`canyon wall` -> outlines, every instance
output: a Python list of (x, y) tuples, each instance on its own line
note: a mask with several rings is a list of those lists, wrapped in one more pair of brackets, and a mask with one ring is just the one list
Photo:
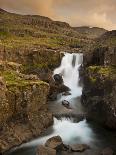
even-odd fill
[(115, 97), (116, 89), (116, 48), (114, 47), (100, 47), (95, 49), (90, 53), (86, 53), (84, 56), (84, 85), (82, 97), (82, 102), (83, 104), (86, 108), (88, 115), (88, 119), (93, 120), (101, 124), (102, 125), (107, 127), (111, 129), (116, 129), (116, 95)]

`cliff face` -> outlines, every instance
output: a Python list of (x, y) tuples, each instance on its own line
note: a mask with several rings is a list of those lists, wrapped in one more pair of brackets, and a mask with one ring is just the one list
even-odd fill
[(49, 89), (49, 85), (48, 84), (44, 82), (39, 80), (36, 76), (29, 75), (27, 76), (12, 70), (12, 71), (8, 69), (7, 71), (3, 70), (1, 70), (0, 75), (0, 127), (0, 152), (3, 152), (13, 147), (36, 137), (42, 132), (50, 125), (51, 125), (53, 121), (52, 118), (52, 114), (48, 112), (46, 102), (47, 97)]
[[(108, 33), (108, 37), (103, 40), (102, 39), (102, 43), (96, 42), (97, 46), (100, 46), (94, 48), (90, 51), (84, 55), (84, 86), (82, 96), (82, 102), (84, 106), (85, 106), (88, 113), (88, 119), (90, 119), (95, 121), (111, 129), (116, 129), (116, 95), (115, 97), (116, 89), (116, 48), (114, 43), (116, 39), (115, 33), (112, 32), (110, 36), (109, 34), (111, 33)], [(107, 34), (106, 32), (104, 36), (106, 36)], [(110, 45), (109, 42), (109, 37), (110, 39)], [(114, 34), (112, 38), (112, 33)]]

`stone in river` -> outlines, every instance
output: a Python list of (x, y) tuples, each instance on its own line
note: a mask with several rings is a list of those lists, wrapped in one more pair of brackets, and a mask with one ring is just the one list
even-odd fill
[(71, 150), (75, 152), (81, 152), (85, 151), (85, 150), (90, 148), (88, 145), (84, 144), (73, 144), (75, 145), (71, 145)]
[(58, 150), (63, 148), (63, 144), (62, 140), (60, 136), (55, 136), (53, 137), (48, 139), (45, 144), (46, 147), (49, 147), (53, 149), (58, 149)]
[(70, 108), (70, 104), (67, 100), (63, 100), (62, 103), (62, 105), (69, 109), (72, 109)]
[(71, 93), (67, 91), (65, 92), (63, 92), (62, 95), (66, 96), (71, 95)]

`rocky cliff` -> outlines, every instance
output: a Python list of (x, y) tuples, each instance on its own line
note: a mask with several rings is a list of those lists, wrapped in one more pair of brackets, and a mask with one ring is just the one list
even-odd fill
[[(0, 77), (0, 130), (0, 152), (2, 153), (7, 150), (22, 143), (32, 139), (35, 137), (39, 136), (48, 126), (52, 124), (53, 120), (52, 118), (52, 114), (48, 112), (47, 107), (46, 101), (49, 89), (49, 85), (48, 84), (44, 82), (39, 80), (37, 76), (31, 75), (25, 75), (19, 72), (18, 67), (17, 69), (18, 64), (14, 63), (1, 62)], [(11, 65), (13, 69), (15, 70), (11, 70)], [(8, 67), (7, 69), (6, 71), (6, 67)]]
[(115, 45), (116, 38), (115, 31), (111, 31), (113, 32), (107, 32), (103, 37), (101, 42), (101, 37), (100, 39), (96, 41), (96, 44), (94, 48), (92, 47), (91, 51), (89, 51), (85, 54), (84, 55), (84, 85), (82, 97), (82, 102), (84, 106), (85, 106), (88, 113), (88, 118), (97, 122), (111, 129), (116, 129), (116, 99), (115, 95), (116, 91), (116, 49)]

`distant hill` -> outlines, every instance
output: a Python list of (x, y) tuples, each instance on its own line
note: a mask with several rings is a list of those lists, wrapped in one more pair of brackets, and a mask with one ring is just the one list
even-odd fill
[(75, 30), (80, 33), (90, 38), (95, 38), (99, 37), (105, 33), (106, 32), (108, 31), (102, 28), (94, 27), (83, 26), (81, 27), (74, 27), (74, 31)]

